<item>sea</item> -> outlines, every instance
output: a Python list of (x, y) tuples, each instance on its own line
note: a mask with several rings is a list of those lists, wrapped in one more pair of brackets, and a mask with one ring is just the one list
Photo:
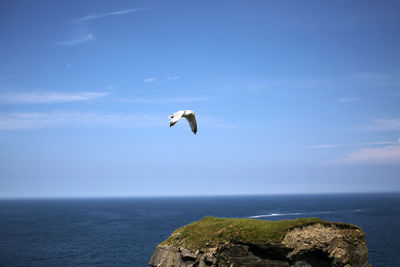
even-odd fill
[(0, 266), (147, 266), (155, 247), (179, 227), (207, 216), (238, 218), (254, 218), (262, 220), (273, 220), (292, 219), (300, 217), (316, 217), (330, 221), (351, 223), (360, 226), (366, 234), (370, 262), (374, 267), (383, 266), (400, 266), (400, 193), (370, 194), (280, 195), (254, 196), (188, 197), (74, 199), (34, 199), (0, 200)]

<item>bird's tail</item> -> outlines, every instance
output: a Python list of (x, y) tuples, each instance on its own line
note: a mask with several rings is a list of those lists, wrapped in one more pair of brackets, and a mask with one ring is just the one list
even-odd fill
[(168, 118), (172, 119), (174, 116), (173, 115), (169, 115)]

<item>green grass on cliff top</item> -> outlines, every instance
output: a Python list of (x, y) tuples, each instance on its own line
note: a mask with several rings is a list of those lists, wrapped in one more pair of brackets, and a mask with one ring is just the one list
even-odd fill
[(300, 218), (293, 220), (269, 221), (265, 221), (253, 219), (242, 219), (222, 218), (206, 217), (199, 221), (194, 222), (180, 228), (173, 232), (171, 236), (160, 244), (167, 245), (174, 245), (195, 250), (200, 248), (213, 247), (219, 244), (232, 241), (261, 243), (264, 242), (279, 242), (288, 228), (304, 224), (319, 222), (327, 222), (317, 218)]

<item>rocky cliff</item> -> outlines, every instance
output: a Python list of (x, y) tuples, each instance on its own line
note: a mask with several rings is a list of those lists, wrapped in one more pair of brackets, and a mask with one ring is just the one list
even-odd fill
[(350, 224), (329, 222), (314, 218), (278, 221), (265, 221), (249, 219), (226, 219), (207, 217), (199, 221), (192, 223), (176, 230), (167, 240), (158, 245), (150, 261), (150, 266), (159, 267), (207, 267), (225, 266), (234, 267), (259, 267), (282, 266), (305, 267), (316, 266), (320, 267), (331, 266), (371, 266), (368, 262), (368, 252), (365, 235), (359, 227)]

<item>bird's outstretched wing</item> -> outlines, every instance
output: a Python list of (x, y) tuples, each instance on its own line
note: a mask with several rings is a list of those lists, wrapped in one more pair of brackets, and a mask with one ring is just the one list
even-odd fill
[(197, 124), (196, 120), (195, 115), (190, 115), (185, 117), (188, 121), (190, 125), (190, 127), (194, 134), (198, 133), (197, 132)]
[(179, 121), (184, 113), (184, 111), (178, 111), (174, 113), (173, 116), (170, 117), (172, 117), (170, 123), (170, 127), (171, 127)]

